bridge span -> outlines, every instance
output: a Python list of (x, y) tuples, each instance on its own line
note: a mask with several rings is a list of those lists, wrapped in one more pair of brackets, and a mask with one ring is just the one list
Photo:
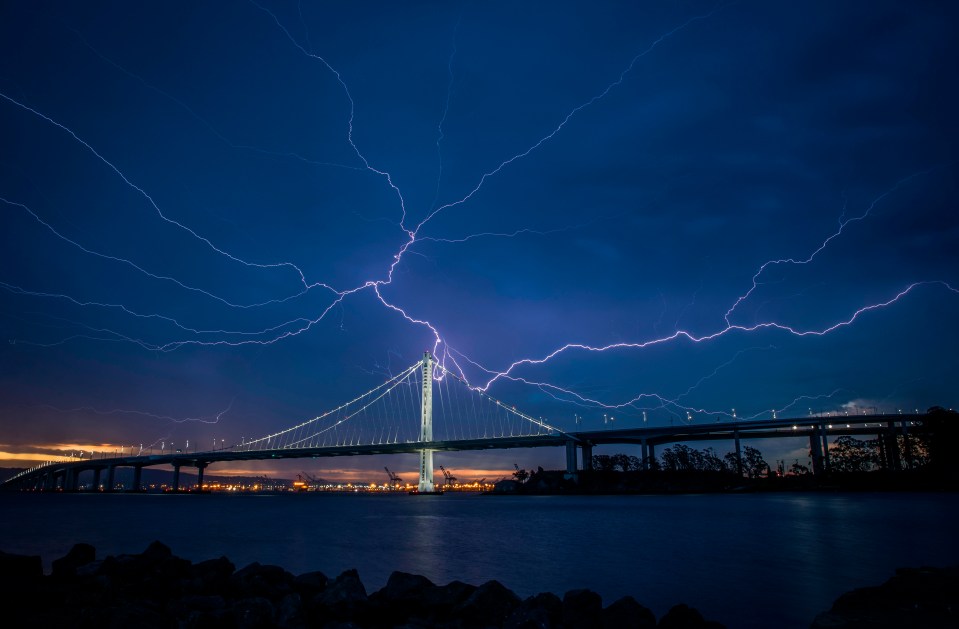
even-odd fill
[(828, 438), (844, 435), (868, 435), (880, 438), (894, 467), (899, 464), (897, 436), (907, 435), (924, 421), (925, 414), (881, 414), (849, 416), (788, 418), (766, 420), (722, 421), (707, 423), (568, 432), (552, 431), (545, 434), (534, 434), (472, 438), (312, 446), (308, 447), (243, 448), (234, 447), (218, 450), (85, 459), (54, 462), (25, 471), (2, 484), (3, 489), (76, 491), (81, 473), (92, 472), (92, 486), (111, 491), (115, 486), (114, 478), (118, 468), (133, 468), (133, 491), (141, 490), (141, 472), (144, 467), (171, 466), (174, 474), (172, 486), (178, 491), (180, 468), (195, 469), (201, 487), (205, 468), (215, 463), (349, 456), (422, 453), (544, 447), (566, 448), (566, 473), (573, 477), (581, 470), (591, 470), (593, 447), (622, 444), (638, 445), (641, 449), (644, 469), (649, 469), (650, 463), (656, 456), (656, 448), (674, 443), (705, 441), (724, 441), (732, 443), (736, 453), (740, 454), (742, 440), (781, 438), (801, 438), (809, 441), (814, 473), (821, 474), (829, 470)]

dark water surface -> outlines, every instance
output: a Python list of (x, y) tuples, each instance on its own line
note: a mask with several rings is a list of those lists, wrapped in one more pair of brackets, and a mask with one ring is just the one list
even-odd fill
[(254, 561), (278, 564), (295, 574), (316, 569), (333, 576), (346, 569), (357, 568), (369, 592), (382, 587), (393, 569), (422, 574), (441, 584), (456, 579), (476, 584), (495, 578), (522, 596), (586, 587), (602, 594), (605, 605), (628, 593), (660, 615), (675, 603), (684, 602), (732, 628), (771, 627), (807, 627), (816, 613), (827, 609), (839, 594), (855, 587), (882, 583), (900, 566), (959, 564), (959, 496), (952, 494), (777, 494), (658, 496), (507, 497), (446, 494), (442, 496), (309, 494), (266, 495), (210, 495), (0, 494), (0, 551), (42, 555), (46, 568), (79, 540), (95, 544), (99, 555), (140, 552), (153, 539), (164, 541), (176, 554), (195, 561), (226, 555), (239, 567)]

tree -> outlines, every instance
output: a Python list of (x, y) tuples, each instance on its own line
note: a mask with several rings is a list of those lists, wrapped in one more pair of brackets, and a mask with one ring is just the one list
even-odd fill
[(730, 452), (725, 455), (723, 460), (726, 467), (729, 471), (735, 474), (739, 474), (744, 467), (741, 457), (736, 452)]
[(641, 462), (637, 457), (621, 453), (610, 456), (613, 468), (619, 468), (621, 471), (626, 472), (633, 470), (637, 470), (641, 468)]
[(742, 455), (744, 471), (749, 478), (758, 478), (768, 474), (769, 470), (769, 465), (763, 458), (761, 452), (757, 449), (750, 446), (744, 446), (742, 449)]
[(515, 470), (513, 474), (514, 479), (521, 484), (526, 482), (530, 478), (530, 474), (527, 470), (518, 468), (518, 465), (514, 464)]
[(922, 437), (928, 457), (928, 466), (938, 474), (955, 475), (959, 469), (956, 465), (957, 453), (956, 444), (959, 440), (959, 413), (938, 406), (934, 406), (928, 409), (927, 414), (922, 421), (922, 425), (910, 433), (910, 438), (917, 435)]
[(808, 475), (810, 472), (809, 468), (799, 463), (798, 458), (791, 466), (789, 469), (789, 475), (798, 475), (796, 476)]
[(610, 455), (593, 455), (592, 460), (593, 469), (606, 472), (615, 470), (615, 466), (613, 459)]
[(831, 470), (838, 472), (864, 472), (872, 469), (878, 463), (878, 455), (874, 447), (871, 447), (869, 443), (849, 436), (841, 436), (829, 447), (829, 457)]
[(674, 446), (665, 449), (662, 454), (663, 466), (664, 469), (674, 471), (701, 471), (704, 467), (702, 453), (684, 444), (675, 444)]
[(726, 464), (715, 452), (712, 448), (706, 448), (703, 453), (702, 457), (703, 465), (703, 469), (707, 471), (720, 472), (725, 472), (729, 471)]

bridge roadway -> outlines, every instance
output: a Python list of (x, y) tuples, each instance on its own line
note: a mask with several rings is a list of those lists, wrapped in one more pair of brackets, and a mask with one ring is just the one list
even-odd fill
[(644, 469), (655, 456), (655, 447), (672, 443), (721, 440), (734, 442), (737, 455), (741, 449), (741, 441), (748, 439), (805, 437), (809, 439), (814, 474), (828, 470), (828, 436), (863, 435), (879, 436), (887, 448), (898, 449), (895, 436), (908, 434), (910, 427), (921, 424), (925, 414), (881, 414), (848, 416), (843, 415), (737, 421), (719, 421), (706, 423), (584, 431), (546, 435), (360, 445), (348, 445), (307, 448), (262, 450), (240, 450), (233, 448), (210, 451), (170, 453), (55, 462), (25, 471), (0, 484), (1, 489), (77, 490), (79, 474), (92, 470), (94, 487), (99, 487), (102, 471), (107, 471), (104, 487), (113, 488), (116, 467), (132, 467), (134, 471), (134, 491), (139, 490), (142, 467), (172, 465), (174, 473), (173, 487), (179, 488), (180, 467), (196, 468), (200, 486), (205, 468), (214, 463), (244, 461), (388, 454), (418, 453), (422, 450), (452, 451), (545, 447), (566, 447), (566, 472), (572, 475), (579, 469), (591, 469), (593, 446), (614, 444), (633, 444), (641, 446)]

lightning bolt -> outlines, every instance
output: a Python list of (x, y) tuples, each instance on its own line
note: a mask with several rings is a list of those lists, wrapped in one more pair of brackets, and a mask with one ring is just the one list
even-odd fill
[[(674, 343), (706, 343), (727, 336), (769, 330), (796, 337), (823, 336), (849, 326), (867, 313), (891, 306), (922, 286), (936, 286), (959, 295), (959, 290), (943, 280), (914, 281), (885, 301), (863, 305), (845, 318), (821, 328), (802, 328), (770, 320), (750, 325), (733, 322), (735, 311), (755, 293), (766, 270), (777, 265), (808, 265), (846, 230), (847, 226), (866, 220), (877, 206), (895, 191), (928, 171), (911, 174), (874, 199), (862, 214), (847, 219), (845, 209), (839, 219), (839, 227), (806, 256), (774, 259), (764, 262), (753, 275), (750, 287), (733, 301), (723, 317), (725, 324), (705, 335), (677, 329), (671, 334), (640, 341), (595, 345), (569, 342), (538, 358), (520, 358), (498, 372), (479, 365), (450, 346), (437, 326), (424, 315), (412, 314), (383, 292), (393, 282), (394, 274), (408, 252), (416, 255), (415, 244), (429, 242), (458, 244), (482, 237), (514, 237), (524, 234), (546, 235), (571, 228), (538, 231), (526, 228), (508, 232), (481, 232), (458, 238), (444, 238), (420, 234), (438, 214), (463, 206), (479, 194), (487, 181), (545, 146), (585, 110), (593, 107), (626, 81), (638, 63), (662, 44), (697, 22), (709, 19), (724, 7), (692, 17), (659, 36), (636, 54), (611, 83), (561, 116), (538, 140), (486, 170), (463, 196), (439, 204), (443, 165), (441, 145), (453, 95), (456, 30), (449, 60), (445, 108), (437, 127), (436, 151), (439, 164), (434, 198), (423, 218), (411, 228), (405, 197), (390, 172), (374, 166), (354, 141), (355, 102), (344, 76), (324, 57), (315, 53), (306, 28), (307, 46), (301, 44), (271, 10), (252, 0), (251, 4), (269, 17), (298, 51), (321, 64), (335, 78), (348, 104), (346, 139), (358, 161), (358, 166), (310, 161), (292, 153), (268, 153), (299, 158), (312, 163), (366, 171), (390, 187), (398, 202), (402, 240), (382, 274), (345, 289), (308, 279), (298, 264), (289, 261), (271, 262), (251, 261), (229, 252), (183, 223), (167, 215), (147, 192), (125, 175), (118, 166), (67, 126), (35, 108), (0, 92), (0, 97), (9, 104), (57, 128), (72, 138), (145, 200), (159, 218), (206, 245), (213, 252), (245, 267), (283, 271), (296, 276), (298, 288), (285, 296), (257, 303), (238, 303), (170, 276), (149, 270), (131, 260), (91, 249), (65, 236), (26, 205), (0, 197), (9, 206), (20, 208), (55, 236), (87, 254), (123, 264), (155, 280), (172, 283), (188, 291), (202, 294), (231, 308), (250, 309), (294, 301), (316, 288), (330, 292), (330, 301), (317, 316), (298, 317), (256, 330), (203, 329), (160, 314), (144, 313), (121, 304), (80, 299), (59, 293), (30, 290), (2, 281), (0, 288), (17, 295), (69, 301), (77, 306), (114, 310), (138, 319), (156, 319), (195, 337), (224, 336), (229, 338), (188, 338), (156, 344), (103, 328), (84, 327), (95, 333), (115, 336), (111, 338), (77, 335), (69, 337), (130, 342), (153, 351), (171, 351), (187, 345), (226, 346), (276, 343), (308, 331), (348, 297), (369, 290), (386, 310), (396, 313), (412, 325), (427, 329), (433, 339), (433, 354), (439, 357), (444, 370), (448, 362), (465, 382), (466, 378), (459, 359), (488, 374), (484, 385), (470, 385), (484, 392), (501, 379), (533, 386), (567, 402), (600, 408), (664, 408), (720, 418), (729, 414), (681, 405), (681, 400), (736, 359), (744, 350), (699, 380), (684, 393), (671, 399), (655, 393), (640, 393), (624, 403), (609, 404), (560, 386), (515, 375), (520, 368), (543, 366), (560, 355), (573, 351), (595, 353), (643, 349)], [(155, 87), (103, 55), (83, 40), (89, 48), (105, 61), (186, 110), (223, 141), (236, 148), (254, 148), (235, 145), (183, 102)], [(784, 412), (802, 400), (829, 398), (839, 391), (819, 396), (800, 396), (779, 410)], [(642, 406), (647, 400), (655, 402), (653, 407)], [(302, 9), (298, 2), (297, 8), (303, 21)]]

